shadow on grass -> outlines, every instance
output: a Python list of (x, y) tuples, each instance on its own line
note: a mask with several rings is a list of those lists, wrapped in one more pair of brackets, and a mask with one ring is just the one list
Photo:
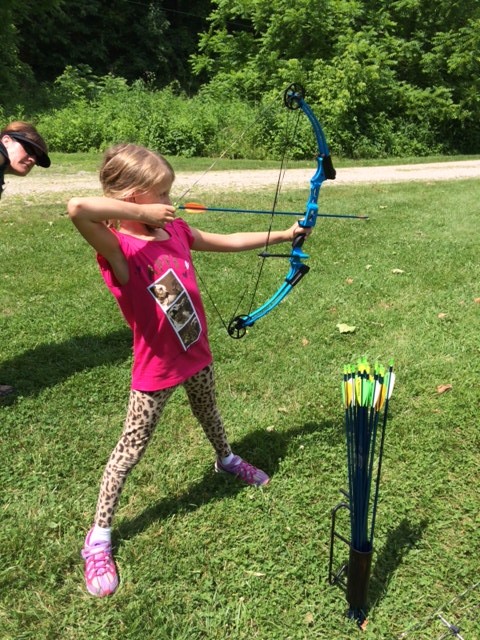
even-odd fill
[(45, 388), (52, 387), (67, 379), (75, 373), (107, 364), (123, 361), (131, 355), (131, 331), (126, 328), (101, 336), (93, 334), (81, 336), (76, 336), (64, 342), (58, 344), (54, 343), (43, 344), (31, 349), (16, 357), (4, 362), (0, 366), (0, 382), (13, 385), (20, 396), (35, 396)]
[(382, 551), (377, 557), (374, 566), (370, 581), (370, 588), (369, 592), (370, 608), (379, 604), (384, 596), (387, 592), (389, 582), (395, 571), (402, 561), (405, 556), (418, 542), (422, 538), (424, 530), (428, 527), (428, 520), (423, 520), (418, 523), (413, 524), (406, 519), (403, 519), (396, 528), (389, 532)]
[[(421, 540), (424, 531), (428, 525), (428, 520), (413, 524), (404, 518), (395, 529), (390, 530), (382, 550), (378, 555), (373, 555), (374, 561), (373, 570), (370, 577), (366, 582), (368, 606), (364, 614), (366, 614), (379, 604), (388, 591), (388, 586), (392, 577), (405, 556)], [(343, 591), (347, 597), (348, 583), (349, 534), (342, 531), (342, 541), (336, 540), (333, 557), (331, 556), (332, 565), (330, 569), (329, 581)], [(352, 593), (357, 593), (355, 580), (352, 585)], [(344, 563), (339, 563), (338, 559), (343, 556)], [(338, 523), (336, 523), (335, 530), (338, 536)], [(345, 613), (351, 618), (351, 610)], [(363, 617), (356, 621), (361, 624)], [(342, 506), (348, 504), (347, 501), (343, 501)], [(339, 553), (338, 549), (342, 549), (344, 553)], [(364, 593), (359, 585), (358, 587), (364, 596)], [(363, 584), (360, 575), (360, 583)]]
[[(136, 517), (120, 524), (116, 529), (114, 536), (116, 540), (115, 546), (120, 546), (122, 540), (127, 540), (139, 534), (150, 527), (155, 522), (169, 518), (175, 514), (192, 512), (204, 505), (216, 500), (221, 500), (235, 495), (245, 489), (246, 485), (236, 479), (225, 474), (215, 474), (212, 464), (210, 469), (200, 481), (189, 486), (187, 491), (180, 495), (163, 499), (145, 510)], [(258, 430), (250, 433), (240, 441), (232, 443), (233, 450), (250, 462), (261, 468), (273, 477), (279, 466), (280, 461), (287, 455), (290, 442), (299, 436), (304, 436), (326, 430), (331, 428), (331, 423), (327, 422), (320, 424), (311, 422), (284, 432)]]

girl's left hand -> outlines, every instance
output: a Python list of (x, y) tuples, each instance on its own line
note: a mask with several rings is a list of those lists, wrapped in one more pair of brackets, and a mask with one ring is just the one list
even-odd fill
[(304, 235), (307, 237), (311, 234), (313, 230), (311, 227), (305, 228), (299, 225), (298, 221), (297, 221), (289, 228), (288, 232), (290, 236), (290, 241), (291, 239), (292, 243), (296, 236), (300, 235)]

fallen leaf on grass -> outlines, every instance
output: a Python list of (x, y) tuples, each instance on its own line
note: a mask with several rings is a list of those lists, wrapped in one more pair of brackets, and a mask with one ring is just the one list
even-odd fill
[(366, 630), (368, 623), (368, 619), (366, 619), (359, 625), (361, 630), (364, 631)]
[(344, 323), (340, 323), (336, 325), (336, 327), (340, 333), (351, 333), (355, 332), (356, 328), (355, 326), (351, 326)]
[(305, 337), (303, 337), (302, 340), (302, 346), (306, 346), (308, 345), (310, 341)]
[(314, 617), (312, 613), (311, 612), (307, 612), (304, 619), (305, 624), (309, 626), (313, 625), (314, 621)]
[(479, 304), (480, 304), (480, 297), (476, 297), (478, 298), (474, 298), (474, 303)]
[(401, 274), (405, 273), (404, 270), (397, 268), (393, 269), (392, 268), (392, 273), (395, 274)]
[(350, 285), (353, 284), (353, 278), (350, 277), (345, 280), (346, 284)]
[(444, 313), (439, 313), (437, 317), (440, 319), (444, 319), (446, 318), (448, 314)]
[(440, 384), (442, 385), (438, 385), (436, 389), (438, 394), (442, 394), (446, 392), (447, 391), (452, 390), (452, 388), (453, 388), (451, 384)]

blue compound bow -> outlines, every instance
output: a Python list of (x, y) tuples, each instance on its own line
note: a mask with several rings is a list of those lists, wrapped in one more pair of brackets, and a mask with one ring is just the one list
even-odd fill
[[(317, 143), (317, 168), (310, 182), (310, 194), (306, 204), (305, 214), (298, 224), (305, 229), (310, 229), (315, 226), (318, 215), (318, 199), (321, 186), (326, 179), (335, 179), (336, 174), (322, 128), (314, 113), (304, 99), (304, 88), (298, 84), (291, 84), (284, 93), (284, 103), (287, 108), (293, 110), (301, 110), (308, 118), (313, 128)], [(283, 254), (269, 253), (267, 248), (259, 255), (263, 258), (277, 257), (289, 259), (290, 268), (283, 282), (277, 291), (264, 303), (255, 310), (243, 315), (236, 315), (230, 322), (228, 326), (228, 334), (234, 338), (241, 338), (246, 334), (247, 328), (253, 326), (255, 322), (269, 313), (283, 300), (308, 272), (310, 268), (303, 262), (310, 257), (302, 249), (307, 234), (300, 234), (295, 237), (290, 254)]]

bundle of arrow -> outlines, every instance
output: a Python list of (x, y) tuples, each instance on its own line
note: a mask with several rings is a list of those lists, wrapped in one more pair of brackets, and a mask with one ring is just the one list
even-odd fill
[[(376, 363), (372, 368), (365, 359), (361, 359), (356, 366), (351, 365), (345, 366), (342, 387), (342, 395), (345, 412), (345, 420), (349, 491), (349, 499), (351, 518), (351, 547), (358, 551), (365, 552), (372, 549), (381, 469), (388, 409), (388, 402), (393, 390), (395, 379), (392, 362), (388, 369)], [(371, 494), (371, 487), (374, 472), (376, 474), (373, 500)], [(377, 456), (375, 451), (378, 438), (380, 442)], [(379, 420), (383, 409), (383, 420)], [(374, 470), (375, 458), (378, 462)], [(380, 430), (380, 438), (376, 437)]]

